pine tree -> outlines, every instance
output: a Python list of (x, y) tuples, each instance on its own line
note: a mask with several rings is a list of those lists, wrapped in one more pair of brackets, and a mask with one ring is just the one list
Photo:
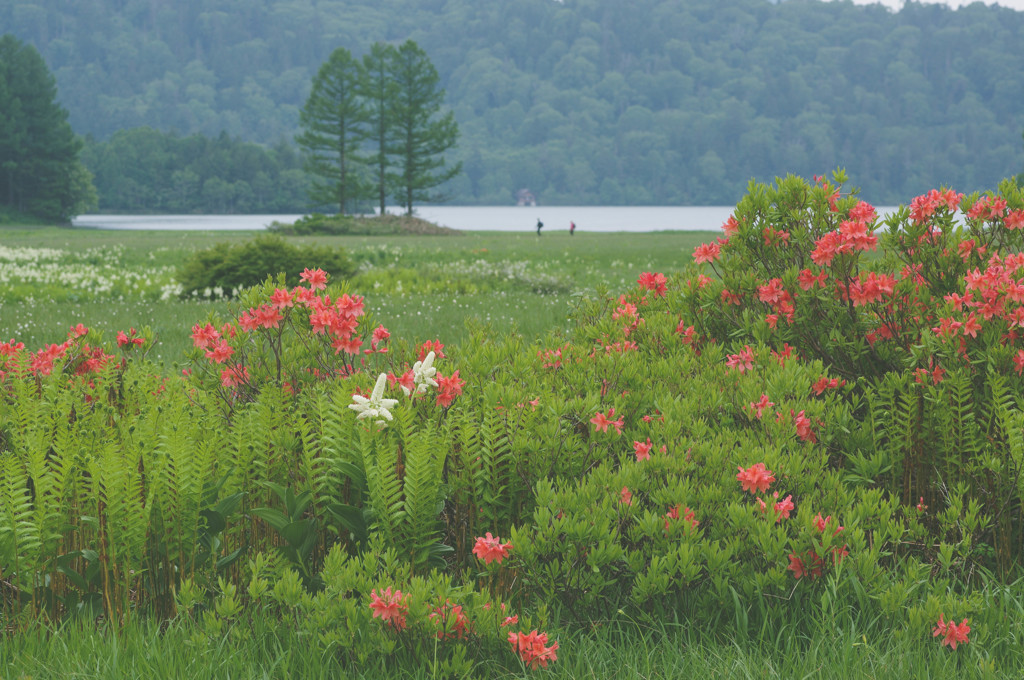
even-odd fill
[(314, 204), (337, 204), (339, 214), (345, 214), (354, 202), (371, 196), (368, 183), (363, 175), (366, 170), (366, 160), (359, 151), (367, 136), (368, 113), (358, 91), (363, 75), (362, 65), (344, 48), (337, 48), (320, 68), (314, 79), (311, 92), (300, 114), (300, 123), (304, 130), (295, 139), (305, 152), (305, 169), (315, 177), (310, 192), (310, 198)]
[(82, 143), (74, 134), (67, 120), (68, 113), (56, 102), (57, 90), (55, 80), (35, 48), (25, 44), (8, 34), (0, 37), (0, 204), (11, 210), (47, 220), (65, 223), (72, 217), (95, 204), (95, 192), (90, 175), (79, 162), (78, 156)]
[(388, 190), (388, 160), (387, 147), (393, 124), (391, 107), (397, 96), (396, 87), (392, 74), (398, 53), (393, 46), (378, 42), (373, 45), (370, 50), (363, 58), (364, 77), (360, 87), (361, 95), (366, 103), (370, 120), (368, 139), (374, 151), (367, 161), (373, 168), (373, 178), (381, 215), (385, 213)]
[(445, 152), (455, 146), (458, 138), (458, 128), (451, 111), (438, 118), (445, 92), (438, 87), (439, 75), (426, 54), (415, 42), (409, 40), (399, 47), (393, 60), (391, 73), (396, 91), (390, 108), (392, 119), (387, 152), (393, 156), (396, 172), (389, 174), (398, 199), (408, 215), (412, 215), (414, 202), (444, 200), (446, 195), (430, 191), (461, 172), (461, 162), (446, 168)]

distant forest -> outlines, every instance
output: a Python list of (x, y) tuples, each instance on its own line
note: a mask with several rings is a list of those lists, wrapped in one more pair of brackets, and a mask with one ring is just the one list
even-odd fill
[[(416, 40), (436, 66), (462, 134), (451, 160), (464, 162), (464, 173), (449, 184), (453, 204), (510, 204), (519, 188), (529, 188), (543, 204), (730, 204), (740, 199), (750, 178), (767, 181), (780, 174), (818, 175), (842, 166), (867, 199), (879, 204), (902, 201), (944, 184), (963, 192), (988, 188), (1024, 167), (1024, 13), (978, 3), (957, 10), (909, 1), (901, 12), (843, 1), (691, 0), (247, 0), (93, 0), (84, 3), (16, 0), (0, 3), (0, 28), (37, 47), (57, 79), (60, 100), (76, 133), (91, 136), (83, 162), (95, 172), (105, 144), (116, 132), (146, 126), (185, 139), (198, 132), (212, 145), (259, 143), (276, 163), (260, 181), (272, 188), (282, 172), (291, 193), (303, 184), (289, 151), (313, 75), (335, 47), (344, 46), (360, 57), (374, 41)], [(233, 201), (261, 193), (245, 178), (208, 186), (210, 200)], [(182, 186), (201, 181), (177, 167)], [(98, 179), (101, 207), (111, 199)]]

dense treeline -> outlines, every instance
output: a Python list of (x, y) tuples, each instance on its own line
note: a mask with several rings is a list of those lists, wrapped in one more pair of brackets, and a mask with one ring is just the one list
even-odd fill
[(464, 162), (465, 172), (451, 184), (454, 202), (508, 203), (519, 188), (529, 188), (544, 203), (730, 203), (738, 199), (749, 180), (789, 172), (810, 176), (842, 165), (871, 201), (892, 202), (944, 183), (965, 191), (992, 186), (1022, 166), (1021, 135), (1024, 119), (1024, 13), (978, 3), (954, 11), (942, 5), (908, 2), (900, 12), (843, 2), (769, 2), (762, 0), (446, 0), (187, 0), (170, 5), (146, 0), (104, 0), (75, 4), (28, 0), (0, 4), (0, 25), (38, 47), (54, 71), (75, 130), (105, 139), (120, 129), (143, 126), (268, 143), (293, 136), (312, 77), (334, 48), (344, 45), (359, 57), (376, 41), (416, 40), (436, 66), (462, 135), (452, 160)]
[(282, 142), (270, 147), (230, 137), (225, 132), (211, 139), (197, 133), (187, 137), (143, 127), (116, 132), (105, 142), (88, 139), (81, 155), (82, 161), (93, 173), (101, 212), (160, 213), (303, 213), (312, 208), (307, 197), (308, 179), (298, 152), (292, 145)]

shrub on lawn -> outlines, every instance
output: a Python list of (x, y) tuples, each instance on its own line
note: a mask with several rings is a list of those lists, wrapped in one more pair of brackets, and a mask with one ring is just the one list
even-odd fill
[(294, 245), (275, 235), (259, 236), (249, 242), (237, 245), (221, 244), (195, 253), (182, 265), (177, 277), (185, 297), (208, 289), (220, 289), (224, 296), (232, 296), (242, 289), (260, 284), (269, 276), (276, 277), (278, 273), (285, 273), (288, 285), (297, 285), (298, 273), (305, 268), (319, 268), (338, 279), (344, 279), (355, 273), (356, 266), (342, 249), (310, 245)]

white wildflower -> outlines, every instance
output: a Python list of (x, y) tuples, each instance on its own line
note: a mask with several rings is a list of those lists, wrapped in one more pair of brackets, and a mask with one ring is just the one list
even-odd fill
[(432, 365), (435, 356), (435, 352), (431, 350), (422, 361), (417, 361), (412, 368), (416, 394), (425, 394), (430, 386), (438, 387), (438, 384), (434, 378), (436, 374), (436, 369)]
[(386, 426), (386, 422), (393, 419), (389, 409), (394, 408), (398, 400), (382, 398), (387, 380), (386, 374), (381, 373), (369, 398), (356, 394), (352, 396), (354, 403), (349, 405), (349, 408), (357, 412), (357, 419), (369, 418), (374, 420), (379, 425)]

